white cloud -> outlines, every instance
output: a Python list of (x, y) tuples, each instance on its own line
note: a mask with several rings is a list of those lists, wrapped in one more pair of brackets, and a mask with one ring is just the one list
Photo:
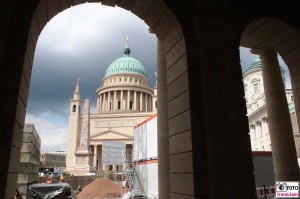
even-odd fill
[(37, 131), (41, 138), (41, 151), (44, 152), (49, 152), (57, 150), (66, 150), (67, 148), (67, 138), (68, 126), (68, 122), (66, 122), (66, 118), (56, 118), (58, 117), (50, 114), (44, 113), (43, 115), (37, 116), (31, 114), (27, 114), (25, 122), (28, 123), (33, 123), (35, 126)]

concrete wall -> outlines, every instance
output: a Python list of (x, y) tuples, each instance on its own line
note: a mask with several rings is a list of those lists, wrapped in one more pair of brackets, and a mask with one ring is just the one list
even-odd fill
[(20, 165), (18, 175), (18, 190), (24, 199), (25, 197), (26, 199), (27, 191), (27, 185), (38, 181), (39, 164), (40, 152), (41, 140), (33, 124), (25, 124), (24, 128), (23, 137), (20, 160)]

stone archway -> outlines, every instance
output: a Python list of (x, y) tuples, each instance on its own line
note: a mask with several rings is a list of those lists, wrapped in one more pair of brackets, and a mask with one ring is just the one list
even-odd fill
[[(102, 0), (102, 4), (112, 6), (116, 5), (131, 11), (142, 19), (150, 26), (161, 42), (162, 51), (164, 55), (166, 67), (165, 75), (168, 111), (166, 115), (169, 128), (166, 132), (169, 139), (170, 181), (170, 198), (255, 198), (255, 193), (248, 124), (243, 96), (243, 85), (241, 81), (242, 76), (240, 67), (239, 52), (240, 40), (245, 23), (261, 16), (272, 16), (285, 19), (297, 27), (299, 22), (298, 2), (290, 2), (283, 6), (274, 2), (264, 1), (258, 3), (254, 1), (240, 3), (227, 0), (217, 4), (211, 1), (177, 1), (155, 0), (142, 1), (138, 0)], [(0, 7), (1, 11), (0, 64), (0, 74), (1, 96), (0, 111), (1, 147), (3, 154), (1, 165), (1, 182), (0, 195), (4, 198), (9, 198), (14, 194), (17, 178), (19, 153), (30, 81), (32, 61), (38, 36), (45, 24), (55, 15), (65, 9), (86, 2), (82, 0), (39, 0), (23, 1), (19, 0), (11, 1), (7, 0)], [(296, 65), (289, 70), (295, 70), (292, 80), (294, 85), (298, 84), (296, 59), (289, 58), (293, 51), (282, 57), (290, 65)], [(241, 45), (247, 47), (246, 41), (242, 38)], [(271, 29), (276, 28), (276, 24), (270, 24)], [(100, 0), (92, 0), (88, 2), (100, 2)]]
[(295, 100), (296, 113), (299, 112), (298, 89), (299, 88), (295, 82), (299, 81), (299, 77), (297, 77), (297, 70), (300, 61), (299, 56), (300, 50), (299, 46), (300, 36), (298, 32), (287, 24), (278, 20), (271, 18), (259, 18), (250, 23), (245, 29), (242, 35), (241, 44), (251, 48), (251, 52), (259, 55), (262, 63), (262, 71), (264, 86), (268, 119), (268, 127), (270, 130), (275, 178), (276, 181), (298, 181), (300, 177), (299, 173), (299, 169), (295, 147), (292, 126), (285, 91), (284, 85), (277, 57), (277, 53), (281, 55), (287, 64), (288, 68), (291, 69), (291, 76), (293, 92)]
[[(11, 109), (16, 108), (13, 114), (6, 119), (10, 121), (8, 133), (13, 144), (6, 147), (8, 156), (4, 161), (7, 166), (8, 175), (3, 177), (4, 186), (1, 187), (1, 195), (7, 197), (11, 197), (14, 193), (16, 185), (17, 175), (17, 163), (19, 159), (19, 153), (25, 116), (31, 75), (31, 71), (36, 44), (40, 33), (49, 20), (58, 13), (73, 6), (87, 2), (82, 0), (72, 1), (67, 0), (55, 1), (42, 0), (32, 2), (28, 5), (21, 3), (14, 9), (18, 12), (18, 16), (14, 20), (16, 32), (9, 37), (13, 48), (20, 47), (18, 56), (15, 52), (14, 56), (18, 57), (17, 61), (6, 60), (16, 65), (16, 71), (13, 71), (14, 78), (7, 79), (5, 83), (15, 85), (10, 92), (12, 96), (7, 95), (7, 100), (11, 102), (11, 107), (6, 107)], [(178, 70), (179, 67), (182, 73), (174, 73), (170, 76), (174, 84), (180, 84), (181, 80), (176, 78), (183, 75), (187, 76), (187, 64), (184, 55), (186, 54), (184, 36), (178, 21), (167, 6), (161, 1), (105, 1), (95, 1), (91, 0), (90, 2), (97, 2), (109, 6), (118, 6), (130, 11), (148, 24), (152, 32), (156, 34), (161, 43), (163, 56), (166, 57), (166, 63), (162, 66), (167, 66), (169, 70)], [(188, 90), (187, 84), (183, 84), (181, 91)], [(168, 171), (164, 171), (165, 175), (165, 181), (168, 181)], [(169, 194), (169, 188), (164, 187), (165, 194)], [(22, 37), (18, 36), (20, 29), (22, 29)], [(22, 51), (26, 53), (22, 57)], [(167, 76), (166, 72), (162, 75)], [(168, 138), (168, 132), (165, 132), (167, 136)], [(14, 156), (15, 159), (9, 158)], [(12, 57), (7, 58), (12, 60)], [(184, 64), (179, 65), (175, 63)]]

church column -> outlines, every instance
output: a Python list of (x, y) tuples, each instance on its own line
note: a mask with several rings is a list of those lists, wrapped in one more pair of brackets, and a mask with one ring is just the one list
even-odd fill
[(97, 144), (95, 144), (94, 147), (94, 160), (93, 164), (97, 171), (97, 160), (98, 150), (97, 152), (98, 148), (97, 150)]
[(130, 90), (128, 90), (127, 93), (127, 110), (130, 110)]
[(99, 105), (100, 101), (98, 100), (100, 100), (100, 96), (98, 94), (97, 97), (97, 109), (96, 109), (98, 113), (99, 111)]
[(272, 144), (272, 153), (274, 165), (275, 177), (276, 181), (299, 181), (299, 171), (293, 134), (290, 116), (287, 102), (285, 92), (282, 76), (277, 57), (276, 51), (268, 46), (267, 47), (252, 50), (252, 52), (259, 55), (261, 60), (264, 86), (265, 93), (266, 99), (266, 105), (268, 116), (269, 127), (271, 140)]
[(144, 93), (140, 92), (140, 108), (139, 106), (140, 111), (143, 111), (143, 94)]
[(104, 113), (106, 110), (106, 95), (107, 94), (103, 93), (103, 109), (102, 109)]
[(161, 41), (158, 40), (157, 47), (157, 68), (158, 72), (157, 81), (158, 92), (157, 99), (158, 104), (157, 125), (157, 137), (158, 157), (159, 161), (158, 168), (158, 189), (159, 197), (164, 199), (170, 198), (170, 182), (169, 151), (169, 133), (168, 118), (167, 83), (166, 62), (162, 47)]
[(121, 94), (120, 103), (120, 107), (121, 105), (120, 109), (123, 110), (123, 90), (121, 90)]
[(145, 93), (145, 111), (148, 112), (148, 95), (149, 94)]
[(253, 152), (255, 148), (254, 147), (254, 134), (253, 127), (252, 123), (249, 127), (250, 132), (251, 146)]
[(107, 108), (108, 106), (107, 110), (110, 111), (111, 109), (111, 93), (109, 90), (108, 95), (108, 101), (107, 99), (108, 103)]
[(100, 94), (99, 97), (99, 106), (98, 113), (102, 112), (102, 94)]
[(262, 130), (264, 145), (264, 150), (269, 150), (269, 144), (267, 138), (269, 136), (266, 136), (267, 128), (268, 128), (267, 125), (266, 121), (266, 117), (263, 117), (261, 121), (262, 121)]
[(137, 98), (137, 93), (138, 92), (134, 91), (134, 97), (133, 106), (133, 110), (136, 110), (137, 102), (136, 104)]
[(113, 110), (117, 110), (116, 103), (116, 95), (117, 91), (114, 91), (113, 105)]

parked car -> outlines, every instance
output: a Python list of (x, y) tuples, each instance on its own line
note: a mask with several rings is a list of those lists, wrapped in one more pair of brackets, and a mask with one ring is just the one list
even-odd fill
[(28, 187), (27, 195), (27, 199), (36, 199), (55, 198), (73, 199), (77, 199), (76, 195), (74, 191), (71, 186), (67, 183), (55, 183), (51, 184), (45, 183), (36, 183), (38, 184), (33, 184), (29, 186)]

